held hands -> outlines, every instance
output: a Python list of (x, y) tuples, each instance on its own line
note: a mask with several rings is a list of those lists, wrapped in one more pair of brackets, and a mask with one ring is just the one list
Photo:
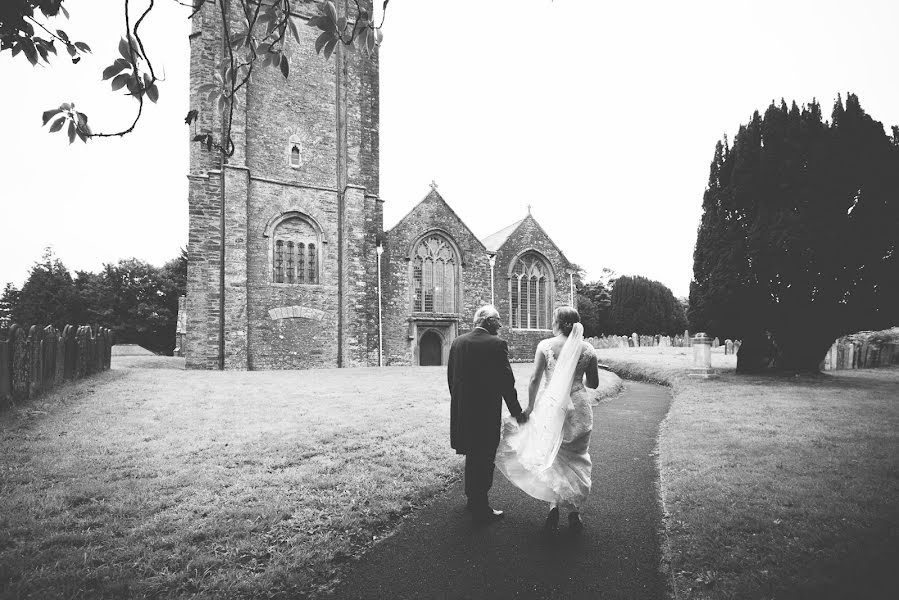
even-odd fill
[(519, 424), (523, 424), (527, 422), (529, 417), (529, 410), (525, 410), (520, 413), (515, 417), (517, 421)]

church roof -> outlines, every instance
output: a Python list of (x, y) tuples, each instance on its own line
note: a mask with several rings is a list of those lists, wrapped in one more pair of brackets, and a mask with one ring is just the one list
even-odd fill
[(443, 206), (457, 221), (460, 226), (478, 243), (483, 244), (440, 194), (436, 191), (436, 185), (432, 185), (430, 192), (404, 216), (389, 230), (384, 233), (389, 234), (395, 230), (422, 207), (429, 203), (437, 203)]
[(482, 240), (482, 242), (486, 249), (491, 252), (496, 252), (505, 242), (508, 238), (518, 227), (525, 219), (522, 219), (488, 236)]

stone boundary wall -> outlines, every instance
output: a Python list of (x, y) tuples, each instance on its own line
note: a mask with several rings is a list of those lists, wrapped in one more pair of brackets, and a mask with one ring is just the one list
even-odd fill
[(80, 379), (110, 368), (112, 339), (112, 332), (105, 328), (93, 329), (89, 326), (79, 326), (67, 325), (61, 333), (53, 326), (40, 327), (35, 325), (27, 329), (14, 324), (9, 327), (5, 337), (0, 334), (0, 407), (4, 408), (40, 395), (65, 382)]

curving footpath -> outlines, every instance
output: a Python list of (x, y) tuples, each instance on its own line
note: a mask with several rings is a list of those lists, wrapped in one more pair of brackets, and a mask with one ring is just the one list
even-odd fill
[(557, 537), (545, 541), (540, 531), (548, 507), (513, 487), (497, 470), (490, 496), (492, 505), (507, 512), (504, 520), (486, 527), (474, 527), (464, 509), (465, 499), (461, 480), (422, 509), (412, 514), (395, 534), (378, 544), (350, 566), (344, 580), (338, 584), (330, 597), (354, 599), (399, 598), (479, 599), (484, 598), (555, 599), (596, 598), (661, 599), (667, 596), (666, 580), (660, 570), (662, 517), (657, 488), (659, 476), (655, 456), (658, 428), (670, 405), (670, 391), (660, 386), (627, 382), (623, 394), (594, 407), (594, 430), (590, 450), (593, 461), (593, 490), (582, 514), (586, 528), (579, 537), (568, 536), (566, 513), (562, 513)]

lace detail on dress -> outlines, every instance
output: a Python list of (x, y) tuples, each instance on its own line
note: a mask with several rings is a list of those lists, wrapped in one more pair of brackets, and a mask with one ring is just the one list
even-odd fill
[[(582, 348), (575, 370), (572, 386), (572, 391), (584, 389), (583, 381), (583, 377), (587, 367), (593, 354), (593, 347), (588, 343), (584, 342)], [(548, 339), (540, 342), (541, 349), (546, 359), (546, 364), (545, 376), (547, 384), (552, 378), (556, 363), (556, 358), (552, 346), (552, 339)]]

